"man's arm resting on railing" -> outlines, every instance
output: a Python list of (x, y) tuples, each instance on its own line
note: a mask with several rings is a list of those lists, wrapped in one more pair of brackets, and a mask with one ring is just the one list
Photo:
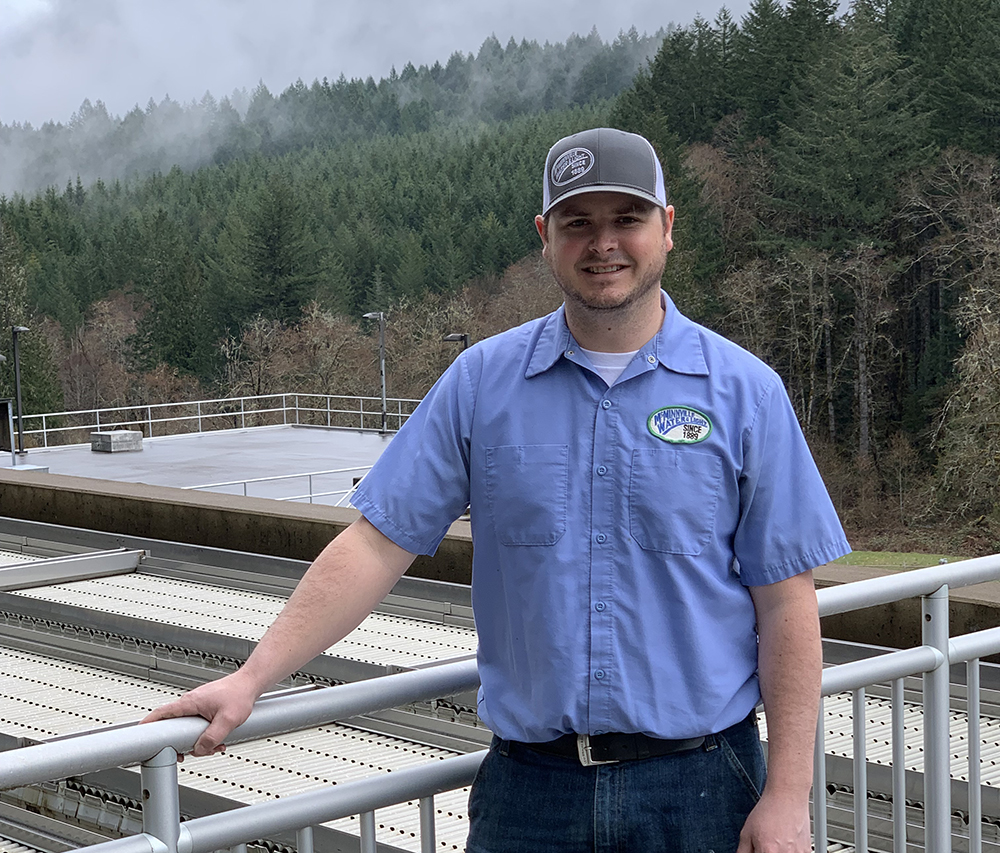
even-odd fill
[(809, 808), (809, 795), (812, 779), (813, 754), (821, 683), (822, 655), (817, 601), (811, 572), (806, 572), (773, 584), (749, 588), (756, 611), (758, 634), (758, 672), (767, 722), (768, 742), (768, 764), (767, 779), (761, 799), (749, 816), (742, 832), (738, 853), (781, 851), (785, 853), (808, 853), (811, 848)]
[(253, 704), (262, 693), (341, 639), (356, 627), (387, 594), (416, 556), (394, 544), (362, 516), (331, 542), (310, 566), (283, 609), (246, 662), (237, 672), (203, 685), (149, 714), (142, 722), (185, 716), (201, 716), (211, 722), (194, 746), (193, 754), (199, 756), (219, 750), (226, 736), (249, 716)]

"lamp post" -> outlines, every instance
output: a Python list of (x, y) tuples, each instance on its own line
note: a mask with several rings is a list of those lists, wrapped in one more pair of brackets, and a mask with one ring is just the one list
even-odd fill
[(441, 340), (448, 342), (461, 342), (463, 351), (470, 346), (470, 335), (466, 333), (451, 333), (444, 336)]
[(363, 317), (369, 319), (377, 319), (379, 323), (379, 362), (381, 386), (381, 433), (385, 434), (387, 430), (387, 411), (385, 365), (385, 315), (383, 311), (365, 313)]
[(12, 326), (13, 352), (15, 379), (15, 398), (18, 439), (18, 448), (17, 453), (20, 455), (26, 455), (23, 439), (23, 426), (21, 392), (20, 366), (18, 334), (30, 331), (27, 327), (21, 326)]

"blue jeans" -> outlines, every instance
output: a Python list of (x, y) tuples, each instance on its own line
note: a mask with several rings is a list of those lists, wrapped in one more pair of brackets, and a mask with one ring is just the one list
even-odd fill
[(574, 760), (543, 754), (517, 743), (495, 738), (473, 784), (469, 804), (470, 829), (466, 853), (724, 853), (735, 852), (744, 821), (759, 798), (766, 772), (754, 715), (719, 734), (710, 735), (697, 750), (617, 764), (584, 767)]

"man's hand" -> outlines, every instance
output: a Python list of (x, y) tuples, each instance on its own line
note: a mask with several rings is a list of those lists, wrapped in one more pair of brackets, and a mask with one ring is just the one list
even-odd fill
[(258, 694), (255, 688), (240, 671), (197, 687), (174, 701), (154, 710), (143, 719), (142, 723), (187, 716), (200, 716), (209, 721), (209, 725), (196, 742), (192, 751), (193, 756), (203, 756), (225, 751), (224, 739), (248, 718)]
[(741, 832), (737, 853), (809, 853), (812, 843), (808, 803), (781, 802), (765, 793), (748, 817)]

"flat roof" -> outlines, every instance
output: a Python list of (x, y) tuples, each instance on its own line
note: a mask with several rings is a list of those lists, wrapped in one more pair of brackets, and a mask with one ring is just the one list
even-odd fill
[[(310, 490), (306, 473), (369, 467), (381, 454), (394, 434), (349, 429), (291, 425), (278, 425), (149, 438), (144, 438), (142, 451), (95, 452), (87, 444), (48, 448), (32, 448), (18, 459), (19, 465), (45, 466), (51, 473), (182, 488), (264, 477), (304, 475), (275, 482), (248, 484), (246, 494), (257, 497), (284, 498), (308, 494)], [(313, 477), (313, 493), (347, 490), (363, 470)], [(243, 494), (243, 485), (212, 488), (223, 493)], [(340, 495), (314, 499), (318, 503), (336, 503)], [(10, 467), (8, 455), (0, 455), (0, 467)]]

